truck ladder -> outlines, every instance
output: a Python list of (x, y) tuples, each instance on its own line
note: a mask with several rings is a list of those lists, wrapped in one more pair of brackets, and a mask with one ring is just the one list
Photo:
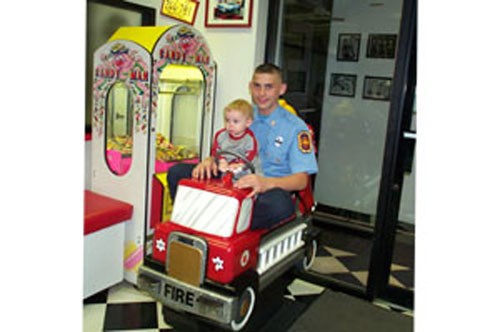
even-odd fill
[(305, 223), (301, 223), (272, 238), (267, 241), (265, 241), (259, 249), (259, 256), (257, 270), (258, 274), (262, 274), (288, 256), (288, 255), (304, 245), (302, 237), (303, 230), (307, 227)]

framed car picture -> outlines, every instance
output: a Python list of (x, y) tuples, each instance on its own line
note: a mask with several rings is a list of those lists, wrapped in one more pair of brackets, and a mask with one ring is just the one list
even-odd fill
[(228, 0), (224, 1), (214, 0), (206, 0), (205, 25), (207, 27), (234, 28), (249, 27), (251, 26), (252, 14), (253, 0)]

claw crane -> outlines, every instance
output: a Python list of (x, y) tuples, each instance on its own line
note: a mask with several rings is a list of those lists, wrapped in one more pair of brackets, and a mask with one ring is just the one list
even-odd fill
[(134, 206), (132, 220), (126, 224), (124, 251), (125, 280), (135, 284), (139, 267), (150, 250), (153, 229), (156, 224), (167, 220), (171, 207), (166, 179), (166, 174), (171, 166), (181, 161), (196, 163), (209, 154), (213, 127), (214, 84), (216, 75), (216, 66), (207, 43), (201, 34), (190, 26), (182, 25), (151, 27), (120, 27), (105, 44), (98, 48), (94, 54), (93, 93), (91, 184), (92, 191), (129, 203)]

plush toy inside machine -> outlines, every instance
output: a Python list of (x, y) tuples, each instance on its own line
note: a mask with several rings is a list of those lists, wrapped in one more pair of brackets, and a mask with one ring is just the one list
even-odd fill
[[(162, 73), (160, 78), (157, 111), (157, 125), (155, 139), (156, 144), (155, 173), (166, 172), (173, 165), (181, 161), (195, 163), (199, 162), (202, 135), (203, 97), (205, 86), (202, 73), (197, 67), (184, 65), (169, 65)], [(107, 157), (110, 168), (116, 175), (123, 175), (129, 170), (132, 160), (133, 134), (133, 101), (125, 84), (118, 82), (110, 90), (107, 102)]]

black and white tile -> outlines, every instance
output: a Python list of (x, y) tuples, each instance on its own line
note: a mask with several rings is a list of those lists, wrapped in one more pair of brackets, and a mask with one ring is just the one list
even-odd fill
[[(163, 316), (161, 305), (148, 295), (126, 281), (84, 300), (83, 311), (83, 332), (120, 331), (143, 331), (147, 332), (180, 331), (186, 332), (186, 329), (168, 325)], [(345, 234), (337, 234), (329, 232), (324, 232), (320, 239), (317, 256), (312, 267), (312, 271), (352, 284), (364, 287), (367, 283), (371, 242), (370, 238), (350, 237)], [(260, 322), (256, 323), (259, 331), (271, 331), (276, 332), (285, 331), (320, 295), (324, 291), (323, 287), (296, 278), (292, 275), (287, 275), (276, 281), (276, 285), (268, 287), (267, 293), (263, 294), (265, 306), (256, 309), (256, 315), (260, 315)], [(413, 263), (413, 252), (405, 252), (393, 260), (389, 283), (402, 288), (413, 289), (414, 278)], [(413, 312), (403, 308), (399, 309), (390, 304), (377, 302), (374, 304), (392, 311), (397, 311), (405, 315), (412, 316)]]
[[(84, 300), (83, 316), (83, 332), (112, 331), (142, 331), (147, 332), (182, 331), (165, 323), (161, 305), (148, 295), (129, 283), (124, 282), (117, 285)], [(267, 307), (262, 309), (269, 311), (259, 324), (263, 330), (275, 331), (279, 332), (281, 327), (285, 327), (292, 324), (295, 319), (323, 292), (324, 288), (299, 279), (289, 279), (285, 277), (276, 282), (288, 282), (281, 291), (278, 287), (268, 287), (270, 291), (262, 295), (268, 297), (263, 301)], [(269, 299), (279, 293), (284, 298), (274, 301)], [(272, 314), (274, 323), (270, 323), (268, 315)]]

